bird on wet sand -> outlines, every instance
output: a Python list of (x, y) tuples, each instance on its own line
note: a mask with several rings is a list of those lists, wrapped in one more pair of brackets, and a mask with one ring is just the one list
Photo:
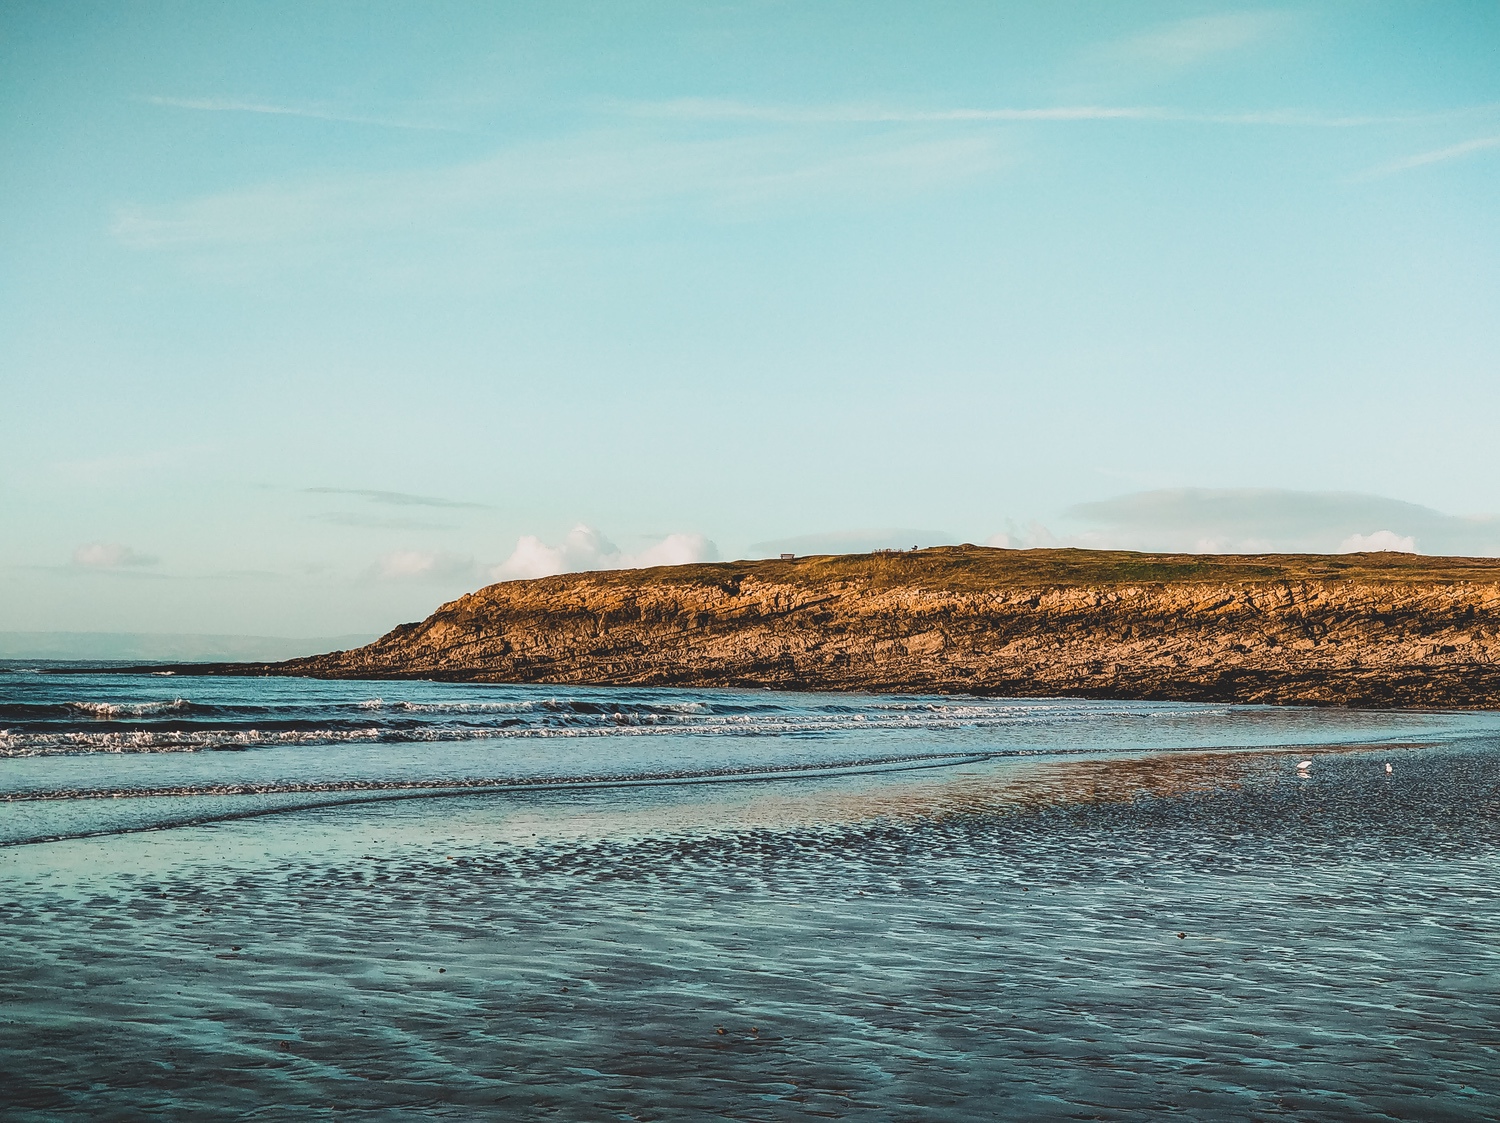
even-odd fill
[(1386, 763), (1384, 767), (1387, 774), (1391, 774), (1393, 771), (1393, 767), (1391, 763)]

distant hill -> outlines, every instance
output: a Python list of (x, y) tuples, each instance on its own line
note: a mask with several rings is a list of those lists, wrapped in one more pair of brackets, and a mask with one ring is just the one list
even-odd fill
[(961, 546), (916, 551), (582, 573), (492, 585), (438, 608), (427, 620), (400, 626), (368, 646), (254, 669), (259, 673), (553, 683), (727, 686), (1447, 708), (1500, 706), (1500, 559), (1435, 558), (1404, 554), (1213, 556), (1066, 550), (1014, 550)]
[(279, 637), (151, 633), (73, 632), (0, 632), (0, 659), (78, 660), (83, 661), (264, 661), (279, 660), (363, 644), (375, 638), (367, 634), (303, 639)]

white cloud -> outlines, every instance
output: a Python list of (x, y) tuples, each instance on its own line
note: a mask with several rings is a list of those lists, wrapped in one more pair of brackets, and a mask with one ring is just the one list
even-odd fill
[(532, 579), (574, 571), (600, 568), (598, 559), (611, 551), (617, 552), (615, 547), (591, 528), (580, 524), (572, 529), (559, 547), (549, 546), (536, 536), (522, 536), (508, 559), (492, 570), (492, 575), (499, 580)]
[(703, 535), (690, 533), (675, 533), (667, 536), (660, 541), (635, 554), (621, 556), (621, 568), (641, 568), (698, 563), (717, 559), (717, 550)]
[(686, 564), (716, 560), (717, 551), (713, 543), (698, 533), (673, 533), (636, 553), (625, 553), (596, 530), (580, 523), (573, 528), (558, 546), (550, 546), (535, 536), (522, 536), (510, 557), (492, 570), (492, 576), (501, 581), (537, 578), (571, 572), (610, 569), (624, 569)]
[(1367, 552), (1390, 552), (1417, 553), (1416, 540), (1411, 536), (1400, 536), (1389, 530), (1378, 530), (1368, 535), (1355, 534), (1348, 537), (1341, 542), (1337, 552), (1344, 553)]
[(472, 579), (476, 576), (476, 569), (472, 558), (442, 552), (407, 550), (399, 550), (382, 555), (373, 568), (373, 575), (384, 580), (415, 580), (452, 581)]
[(79, 546), (74, 552), (72, 558), (74, 565), (88, 568), (107, 569), (155, 565), (159, 559), (155, 557), (138, 553), (126, 545), (115, 542), (95, 542)]

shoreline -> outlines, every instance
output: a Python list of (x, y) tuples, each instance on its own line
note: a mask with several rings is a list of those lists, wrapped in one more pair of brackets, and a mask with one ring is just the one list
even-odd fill
[(487, 676), (484, 672), (401, 672), (330, 673), (283, 669), (281, 664), (186, 663), (52, 668), (39, 669), (37, 673), (52, 675), (116, 674), (121, 675), (195, 678), (216, 677), (295, 678), (317, 681), (424, 682), (463, 685), (503, 685), (616, 689), (700, 689), (840, 695), (972, 697), (977, 699), (1066, 700), (1113, 702), (1166, 702), (1218, 705), (1265, 706), (1290, 709), (1340, 709), (1401, 713), (1487, 712), (1500, 709), (1500, 667), (1476, 691), (1488, 695), (1482, 702), (1440, 704), (1404, 703), (1351, 692), (1337, 700), (1316, 696), (1331, 686), (1324, 678), (1264, 683), (1253, 693), (1187, 681), (1151, 693), (1087, 689), (1029, 692), (1019, 685), (1012, 689), (957, 689), (892, 685), (837, 685), (783, 680), (777, 682), (670, 679), (617, 681), (582, 678), (513, 679)]

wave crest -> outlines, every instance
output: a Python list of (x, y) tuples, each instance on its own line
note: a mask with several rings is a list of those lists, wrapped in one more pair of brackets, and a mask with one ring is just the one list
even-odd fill
[(110, 720), (122, 718), (142, 717), (191, 709), (192, 703), (183, 697), (170, 700), (134, 703), (117, 703), (86, 701), (74, 701), (65, 703), (67, 708), (99, 719)]

